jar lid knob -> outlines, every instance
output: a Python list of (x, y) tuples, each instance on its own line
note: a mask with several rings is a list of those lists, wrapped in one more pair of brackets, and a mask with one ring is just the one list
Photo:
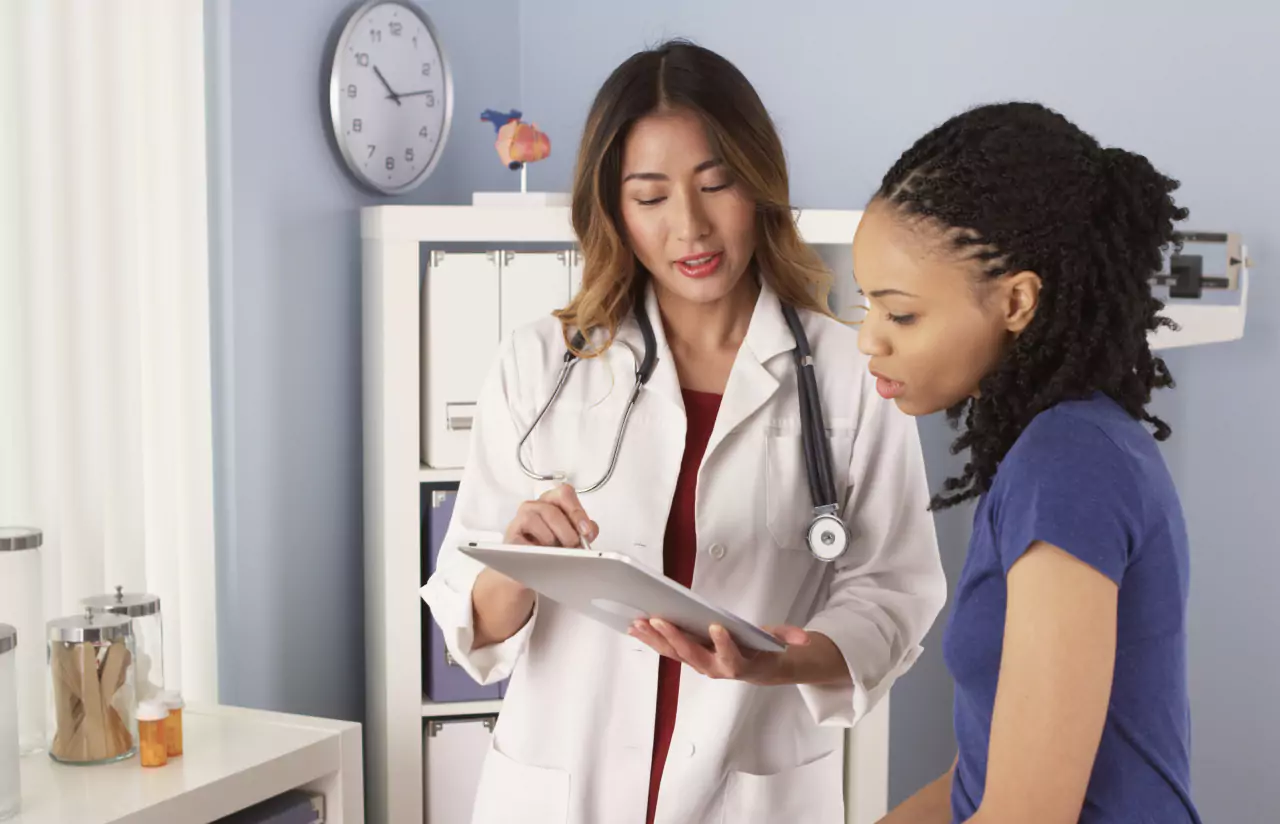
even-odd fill
[(123, 585), (116, 585), (116, 598), (118, 603), (123, 601)]
[(93, 610), (91, 606), (86, 606), (85, 613), (85, 618), (88, 625), (93, 623), (94, 614)]

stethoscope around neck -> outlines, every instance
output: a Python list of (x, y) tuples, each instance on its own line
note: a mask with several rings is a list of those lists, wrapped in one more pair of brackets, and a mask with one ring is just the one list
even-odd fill
[[(839, 506), (832, 467), (832, 459), (821, 408), (813, 359), (808, 340), (794, 307), (783, 303), (780, 308), (796, 342), (793, 352), (797, 371), (802, 443), (805, 459), (807, 480), (813, 505), (813, 516), (806, 530), (806, 542), (811, 553), (820, 560), (830, 562), (842, 556), (851, 542), (850, 531), (838, 515)], [(641, 331), (644, 347), (643, 355), (639, 357), (631, 346), (615, 338), (614, 344), (626, 348), (633, 358), (635, 381), (613, 441), (608, 465), (602, 477), (590, 486), (573, 488), (579, 495), (599, 490), (612, 476), (631, 414), (640, 395), (656, 368), (656, 338), (642, 298), (639, 294), (633, 301), (633, 314)], [(582, 351), (587, 341), (579, 331), (566, 351), (552, 392), (522, 436), (516, 448), (518, 464), (525, 475), (533, 480), (563, 482), (566, 477), (561, 473), (541, 474), (527, 465), (524, 458), (524, 445), (562, 390), (572, 371), (582, 360), (573, 350)]]

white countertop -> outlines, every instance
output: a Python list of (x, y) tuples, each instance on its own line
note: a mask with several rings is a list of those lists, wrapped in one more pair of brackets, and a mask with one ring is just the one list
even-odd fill
[(142, 768), (138, 755), (117, 764), (81, 767), (58, 764), (43, 752), (21, 760), (22, 810), (11, 824), (203, 824), (298, 787), (325, 792), (329, 823), (336, 824), (363, 824), (363, 790), (360, 725), (353, 723), (229, 707), (192, 705), (184, 710), (184, 755), (159, 768)]

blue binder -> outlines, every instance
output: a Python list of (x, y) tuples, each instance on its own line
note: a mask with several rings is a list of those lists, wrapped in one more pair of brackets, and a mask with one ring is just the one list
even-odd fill
[[(498, 699), (505, 694), (505, 682), (483, 686), (478, 685), (448, 654), (441, 629), (430, 616), (424, 601), (424, 693), (432, 703)], [(456, 490), (425, 490), (423, 535), (425, 560), (428, 575), (434, 572), (437, 558), (450, 522), (456, 497)]]
[(292, 790), (229, 816), (219, 819), (213, 824), (319, 824), (324, 821), (324, 800), (321, 795), (298, 790)]

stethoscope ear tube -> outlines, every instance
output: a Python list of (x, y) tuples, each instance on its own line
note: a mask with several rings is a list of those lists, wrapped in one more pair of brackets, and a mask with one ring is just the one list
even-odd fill
[(656, 351), (657, 347), (656, 338), (651, 321), (642, 303), (644, 296), (643, 292), (638, 292), (633, 298), (636, 302), (634, 314), (636, 318), (642, 334), (644, 345), (644, 350), (641, 362), (637, 368), (638, 387), (645, 385), (656, 367), (657, 357)]
[[(621, 342), (617, 342), (631, 354), (635, 365), (635, 383), (628, 400), (612, 446), (607, 469), (600, 479), (590, 486), (574, 488), (578, 494), (585, 494), (600, 488), (611, 478), (616, 466), (625, 432), (634, 407), (643, 388), (652, 374), (656, 365), (656, 339), (653, 328), (643, 304), (643, 291), (638, 288), (633, 309), (644, 340), (644, 352), (642, 357), (637, 357), (632, 347)], [(525, 444), (554, 401), (558, 398), (574, 367), (582, 361), (575, 352), (584, 350), (587, 341), (583, 332), (577, 331), (562, 359), (562, 365), (553, 390), (518, 442), (516, 449), (517, 462), (525, 475), (536, 481), (566, 481), (566, 476), (562, 473), (542, 474), (527, 465), (524, 456)]]
[(804, 357), (797, 348), (794, 355), (796, 363), (797, 387), (801, 419), (801, 437), (807, 478), (811, 499), (815, 508), (822, 496), (821, 478), (817, 472), (812, 441), (812, 416), (810, 408), (810, 399), (805, 386), (803, 361)]
[(782, 310), (796, 343), (795, 356), (797, 371), (797, 387), (802, 425), (802, 438), (810, 484), (812, 501), (815, 511), (821, 508), (834, 509), (838, 504), (832, 472), (832, 460), (823, 417), (811, 352), (806, 335), (795, 308), (783, 303)]
[(820, 497), (814, 501), (814, 506), (837, 506), (838, 502), (832, 472), (832, 460), (829, 443), (818, 394), (816, 378), (811, 357), (805, 368), (804, 389), (809, 398), (809, 407), (811, 419), (811, 428), (815, 434), (813, 439), (821, 493)]

